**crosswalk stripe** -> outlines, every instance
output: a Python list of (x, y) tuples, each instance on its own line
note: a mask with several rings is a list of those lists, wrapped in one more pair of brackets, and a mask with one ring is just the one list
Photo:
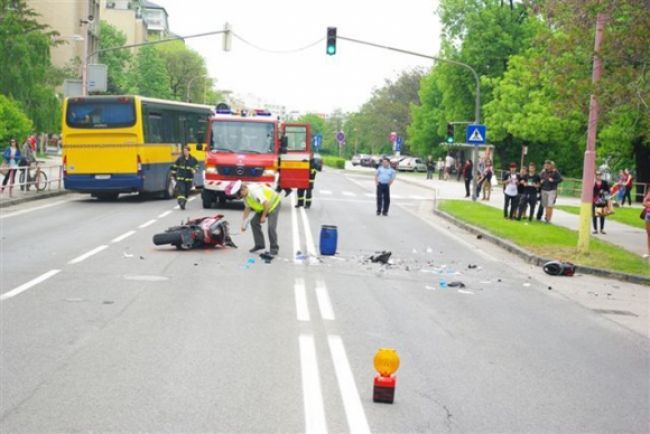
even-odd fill
[(342, 194), (345, 196), (353, 197), (357, 195), (356, 194), (352, 192), (347, 191), (343, 191)]
[(325, 195), (331, 195), (332, 193), (332, 191), (328, 190), (319, 190), (319, 193)]

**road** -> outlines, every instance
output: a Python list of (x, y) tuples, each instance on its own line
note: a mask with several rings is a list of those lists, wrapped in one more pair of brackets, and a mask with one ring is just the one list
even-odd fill
[[(175, 210), (173, 202), (125, 197), (114, 203), (97, 202), (84, 196), (70, 195), (3, 209), (0, 218), (2, 237), (0, 291), (0, 432), (369, 432), (649, 432), (650, 355), (647, 289), (585, 276), (550, 280), (518, 259), (451, 228), (431, 215), (430, 192), (417, 186), (396, 182), (389, 217), (375, 216), (372, 178), (327, 170), (318, 176), (313, 209), (296, 211), (285, 197), (279, 222), (280, 256), (270, 265), (258, 260), (247, 268), (252, 237), (249, 233), (233, 235), (239, 249), (184, 251), (152, 246), (152, 235), (190, 216), (204, 215), (199, 199), (189, 203), (188, 211)], [(379, 347), (396, 348), (401, 359), (394, 405), (372, 403), (373, 357)], [(295, 261), (295, 251), (316, 253), (321, 224), (338, 226), (338, 256)], [(627, 315), (608, 315), (594, 311), (589, 303), (612, 307), (624, 297)], [(378, 250), (391, 250), (394, 265), (386, 267), (363, 260)], [(234, 203), (222, 211), (237, 234), (242, 208)], [(464, 281), (466, 288), (440, 288), (439, 278)], [(597, 302), (586, 299), (596, 290), (603, 294)]]

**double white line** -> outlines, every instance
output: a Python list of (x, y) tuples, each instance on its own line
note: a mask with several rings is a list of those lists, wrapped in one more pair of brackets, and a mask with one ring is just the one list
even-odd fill
[(300, 234), (298, 217), (297, 216), (298, 212), (295, 207), (296, 203), (296, 196), (292, 194), (291, 199), (292, 229), (294, 263), (302, 263), (303, 261), (297, 258), (297, 252), (300, 251), (307, 254), (309, 263), (313, 265), (318, 263), (316, 258), (317, 254), (315, 245), (310, 226), (308, 217), (304, 207), (299, 207), (300, 211), (304, 234), (305, 235), (306, 251), (301, 248)]
[[(305, 433), (327, 433), (327, 428), (318, 363), (315, 340), (313, 334), (301, 334), (298, 339), (300, 354), (305, 420)], [(328, 344), (350, 432), (357, 433), (370, 433), (369, 427), (354, 378), (341, 337), (337, 335), (328, 335)], [(294, 286), (297, 319), (301, 322), (310, 322), (310, 315), (305, 280), (301, 278), (296, 278)], [(323, 280), (317, 280), (315, 287), (316, 297), (322, 319), (326, 321), (333, 321), (335, 317), (327, 289)]]

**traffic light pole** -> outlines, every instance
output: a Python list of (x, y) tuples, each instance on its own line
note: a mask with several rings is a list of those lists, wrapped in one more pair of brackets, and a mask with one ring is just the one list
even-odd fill
[[(456, 61), (406, 50), (351, 38), (343, 36), (337, 35), (336, 38), (342, 40), (392, 51), (415, 56), (420, 57), (464, 67), (471, 71), (476, 83), (475, 113), (474, 124), (480, 124), (480, 80), (478, 75), (474, 68), (467, 64)], [(472, 174), (473, 183), (472, 186), (472, 199), (474, 202), (477, 198), (477, 181), (476, 176)], [(477, 164), (477, 156), (478, 156), (475, 146), (472, 151), (473, 171)]]

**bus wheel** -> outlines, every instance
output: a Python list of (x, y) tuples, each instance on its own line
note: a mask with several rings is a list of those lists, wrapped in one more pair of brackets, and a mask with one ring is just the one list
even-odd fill
[(170, 171), (167, 176), (166, 184), (162, 196), (163, 199), (169, 199), (174, 197), (176, 182), (172, 175)]
[(213, 192), (204, 188), (201, 192), (202, 205), (204, 209), (208, 209), (212, 208), (212, 205), (215, 200), (215, 196)]
[(119, 193), (98, 193), (95, 195), (98, 200), (103, 201), (114, 201), (118, 199)]

